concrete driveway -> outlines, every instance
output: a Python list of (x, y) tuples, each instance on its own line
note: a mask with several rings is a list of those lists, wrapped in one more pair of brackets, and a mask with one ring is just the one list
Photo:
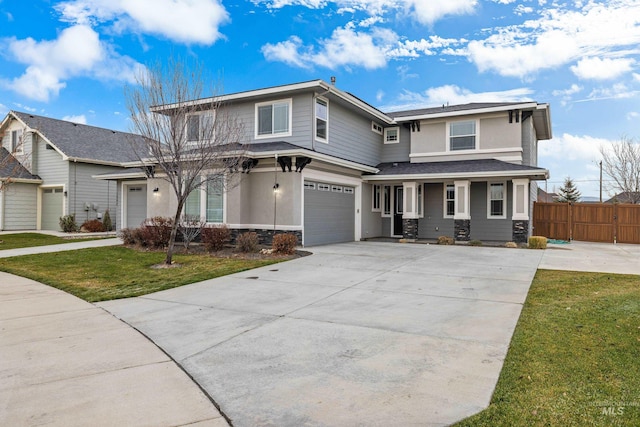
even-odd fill
[(312, 248), (314, 255), (279, 264), (132, 299), (105, 302), (98, 304), (144, 333), (180, 364), (204, 388), (236, 426), (333, 426), (446, 425), (475, 413), (488, 405), (526, 295), (544, 251), (499, 248), (360, 242)]

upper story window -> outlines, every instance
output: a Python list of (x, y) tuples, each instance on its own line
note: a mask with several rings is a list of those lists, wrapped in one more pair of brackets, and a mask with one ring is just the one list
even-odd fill
[(291, 125), (292, 101), (290, 98), (285, 100), (281, 100), (256, 104), (256, 138), (262, 138), (279, 135), (280, 136), (291, 136)]
[(203, 113), (196, 113), (187, 115), (186, 122), (186, 131), (187, 141), (199, 141), (208, 140), (213, 137), (213, 125), (214, 127), (213, 114), (210, 112), (205, 112)]
[(372, 131), (381, 135), (383, 134), (383, 129), (382, 125), (372, 121), (371, 124), (371, 129)]
[(399, 141), (399, 127), (393, 127), (389, 128), (385, 128), (384, 131), (384, 143), (387, 144), (398, 143)]
[(449, 122), (449, 147), (450, 151), (463, 150), (472, 150), (477, 148), (476, 137), (476, 120), (471, 120), (467, 121)]
[(21, 129), (11, 131), (9, 144), (8, 151), (14, 154), (23, 154), (22, 131)]
[(504, 182), (499, 183), (489, 183), (488, 190), (488, 218), (506, 218), (506, 208), (505, 204), (506, 198), (506, 186)]
[(326, 142), (328, 141), (328, 101), (321, 98), (316, 98), (315, 106), (316, 128), (315, 130), (316, 134), (316, 139)]

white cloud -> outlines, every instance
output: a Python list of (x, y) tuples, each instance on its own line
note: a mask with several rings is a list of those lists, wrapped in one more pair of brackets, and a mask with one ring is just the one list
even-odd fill
[(627, 120), (631, 121), (633, 120), (638, 120), (636, 119), (640, 118), (640, 112), (634, 111), (627, 113), (626, 116)]
[(616, 78), (632, 70), (632, 66), (636, 63), (633, 59), (625, 58), (616, 59), (592, 57), (593, 58), (583, 58), (575, 65), (570, 67), (571, 70), (578, 78), (588, 80), (604, 80)]
[(553, 90), (551, 95), (561, 98), (561, 105), (565, 105), (573, 99), (573, 95), (580, 93), (584, 88), (576, 84), (572, 84), (568, 89), (560, 90)]
[(189, 0), (185, 1), (165, 0), (71, 0), (58, 4), (56, 8), (66, 21), (79, 24), (95, 25), (99, 23), (112, 22), (114, 29), (119, 32), (130, 31), (141, 33), (160, 35), (177, 42), (210, 45), (221, 37), (219, 27), (230, 20), (229, 14), (219, 0)]
[(564, 133), (559, 137), (539, 142), (539, 156), (545, 157), (559, 161), (572, 161), (579, 160), (587, 162), (596, 161), (600, 160), (600, 148), (609, 146), (613, 141), (602, 138), (597, 138), (589, 136), (580, 136)]
[(467, 89), (454, 85), (445, 85), (443, 86), (430, 88), (423, 92), (418, 93), (405, 90), (399, 97), (396, 104), (382, 107), (380, 108), (385, 111), (396, 111), (420, 108), (445, 104), (454, 105), (478, 102), (518, 102), (531, 101), (530, 95), (534, 92), (528, 88), (521, 88), (503, 91), (485, 92), (475, 93)]
[(387, 46), (396, 41), (397, 37), (394, 33), (388, 30), (377, 30), (367, 33), (355, 31), (351, 28), (338, 28), (332, 33), (331, 37), (320, 42), (322, 46), (317, 52), (312, 46), (304, 46), (300, 38), (293, 35), (289, 40), (273, 44), (267, 44), (262, 47), (262, 52), (267, 60), (284, 62), (295, 66), (308, 68), (314, 66), (321, 66), (326, 68), (333, 69), (343, 66), (360, 66), (366, 69), (374, 69), (384, 67), (387, 61), (385, 53), (388, 49)]
[(397, 46), (391, 49), (387, 52), (387, 56), (391, 58), (406, 57), (419, 57), (420, 54), (427, 55), (435, 55), (439, 49), (440, 50), (465, 42), (465, 40), (450, 39), (446, 39), (436, 36), (430, 36), (428, 40), (423, 39), (419, 40), (407, 40), (397, 43)]
[(70, 115), (62, 117), (62, 120), (80, 124), (87, 124), (87, 120), (85, 115)]
[(474, 9), (477, 4), (477, 0), (404, 0), (404, 8), (409, 15), (415, 17), (421, 24), (431, 24), (447, 15), (455, 15), (470, 14)]
[(131, 81), (135, 70), (142, 66), (130, 58), (118, 56), (112, 52), (110, 48), (99, 40), (99, 35), (90, 27), (86, 25), (76, 25), (62, 30), (57, 39), (51, 40), (37, 41), (31, 38), (20, 40), (15, 38), (5, 39), (8, 50), (17, 62), (27, 65), (26, 72), (10, 81), (2, 79), (2, 85), (31, 99), (45, 102), (54, 97), (66, 86), (65, 80), (77, 76), (89, 76), (101, 78)]
[(30, 107), (26, 105), (24, 105), (20, 103), (14, 102), (13, 104), (21, 110), (31, 112), (36, 112), (37, 110), (37, 108)]

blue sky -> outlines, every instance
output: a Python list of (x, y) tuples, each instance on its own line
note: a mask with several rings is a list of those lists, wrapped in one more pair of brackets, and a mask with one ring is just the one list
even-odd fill
[(337, 86), (386, 111), (457, 103), (533, 100), (551, 105), (554, 140), (540, 142), (539, 165), (550, 169), (549, 191), (570, 175), (585, 196), (598, 196), (599, 146), (626, 136), (640, 138), (640, 0), (559, 1), (541, 0), (256, 0), (250, 1), (192, 0), (0, 0), (0, 115), (12, 109), (121, 130), (129, 130), (122, 87), (132, 83), (136, 71), (171, 54), (197, 58), (220, 80), (226, 93), (336, 76)]

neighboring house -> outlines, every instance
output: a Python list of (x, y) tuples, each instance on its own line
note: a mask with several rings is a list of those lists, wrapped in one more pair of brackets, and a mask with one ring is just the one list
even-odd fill
[(537, 201), (540, 202), (545, 203), (549, 203), (558, 202), (559, 198), (559, 195), (555, 193), (549, 193), (543, 190), (542, 188), (538, 187), (537, 194)]
[(5, 167), (2, 176), (10, 180), (2, 195), (2, 218), (0, 230), (59, 230), (59, 217), (74, 213), (78, 225), (89, 219), (100, 218), (108, 208), (113, 221), (118, 223), (119, 199), (114, 182), (94, 180), (93, 175), (125, 170), (122, 164), (135, 159), (130, 148), (130, 141), (140, 141), (140, 136), (14, 111), (10, 111), (0, 125), (0, 133), (4, 156), (12, 155), (22, 168)]
[[(458, 240), (526, 241), (531, 229), (532, 206), (537, 196), (537, 180), (548, 179), (548, 171), (537, 166), (537, 142), (551, 137), (550, 106), (533, 102), (467, 104), (389, 113), (385, 113), (321, 80), (311, 81), (220, 96), (227, 108), (245, 122), (247, 151), (244, 171), (229, 175), (229, 179), (237, 179), (239, 184), (224, 192), (214, 185), (191, 194), (186, 207), (186, 214), (198, 214), (212, 224), (224, 224), (237, 231), (254, 230), (268, 240), (274, 230), (295, 232), (305, 246), (358, 240), (375, 237), (434, 238), (442, 235), (453, 236)], [(122, 226), (135, 228), (143, 217), (172, 215), (177, 204), (166, 182), (156, 178), (147, 178), (141, 169), (126, 173), (111, 173), (98, 178), (117, 181), (122, 200)], [(193, 100), (194, 108), (208, 103), (211, 99)], [(188, 119), (191, 127), (199, 122)], [(198, 115), (212, 113), (199, 110)]]
[(604, 203), (612, 203), (635, 204), (640, 204), (640, 192), (622, 192), (615, 195), (611, 198)]

